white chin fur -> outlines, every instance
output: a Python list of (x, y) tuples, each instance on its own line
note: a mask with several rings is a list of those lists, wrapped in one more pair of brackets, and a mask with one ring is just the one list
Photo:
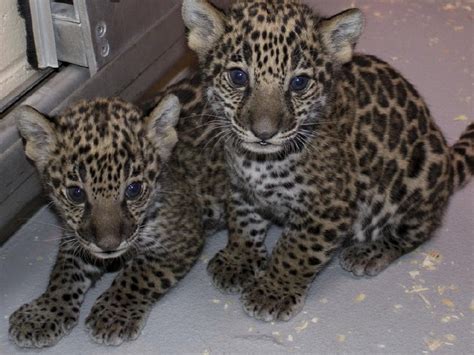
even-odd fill
[(102, 259), (109, 259), (118, 257), (123, 254), (128, 250), (128, 245), (126, 242), (122, 242), (117, 249), (117, 250), (110, 252), (105, 252), (94, 244), (92, 243), (86, 246), (86, 249), (93, 255), (97, 258)]
[(242, 145), (243, 148), (251, 152), (259, 154), (271, 154), (276, 153), (282, 150), (282, 146), (278, 145), (269, 144), (267, 145), (262, 145), (258, 143), (251, 143), (243, 142)]
[(98, 252), (92, 252), (91, 250), (91, 254), (93, 254), (96, 258), (101, 259), (107, 259), (116, 258), (125, 253), (128, 249), (129, 248), (123, 248), (125, 249), (118, 250), (110, 253)]

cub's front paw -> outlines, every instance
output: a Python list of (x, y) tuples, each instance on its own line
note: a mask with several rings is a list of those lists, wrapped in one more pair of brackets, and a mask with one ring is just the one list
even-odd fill
[(265, 278), (258, 278), (253, 285), (247, 288), (242, 292), (241, 299), (244, 310), (247, 314), (257, 319), (265, 321), (281, 320), (286, 321), (290, 319), (300, 312), (304, 305), (306, 294), (306, 290), (299, 290), (277, 284), (273, 281)]
[(125, 341), (129, 341), (137, 339), (146, 322), (149, 310), (149, 307), (126, 302), (125, 296), (119, 301), (114, 301), (113, 296), (101, 296), (96, 302), (89, 315), (86, 319), (85, 323), (90, 335), (96, 342), (107, 345), (120, 345)]
[(46, 297), (41, 297), (36, 300), (28, 304), (24, 304), (9, 317), (9, 338), (20, 347), (39, 348), (51, 346), (55, 344), (64, 336), (68, 334), (77, 323), (79, 310), (75, 308), (70, 309), (70, 307), (66, 305)]
[(211, 275), (214, 286), (222, 292), (231, 293), (240, 293), (244, 288), (252, 283), (260, 270), (264, 267), (267, 258), (266, 251), (257, 251), (243, 252), (231, 251), (227, 247), (217, 253), (210, 261), (207, 268), (209, 274)]

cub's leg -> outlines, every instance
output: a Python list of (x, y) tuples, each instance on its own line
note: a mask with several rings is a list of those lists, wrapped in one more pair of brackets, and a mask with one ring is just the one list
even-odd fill
[[(348, 222), (341, 219), (339, 224), (316, 216), (307, 216), (306, 218), (291, 221), (286, 227), (273, 252), (266, 270), (256, 279), (254, 283), (243, 291), (241, 298), (244, 309), (248, 314), (258, 319), (267, 321), (276, 320), (288, 320), (298, 313), (303, 307), (307, 291), (313, 279), (331, 258), (333, 254), (339, 247), (343, 236), (347, 231)], [(307, 222), (312, 219), (312, 223)]]
[(63, 336), (68, 334), (77, 323), (79, 316), (79, 311), (85, 295), (92, 283), (102, 275), (103, 271), (87, 262), (82, 258), (76, 255), (75, 245), (64, 239), (59, 250), (55, 265), (52, 271), (47, 289), (40, 297), (29, 303), (22, 306), (9, 317), (9, 337), (20, 347), (43, 347), (55, 345)]
[[(174, 230), (170, 228), (167, 234), (167, 242), (160, 241), (159, 246), (142, 254), (137, 256), (126, 264), (109, 288), (97, 299), (86, 320), (86, 327), (94, 341), (108, 345), (118, 345), (126, 341), (137, 339), (153, 306), (161, 296), (177, 283), (190, 269), (198, 257), (204, 241), (199, 231), (188, 229)], [(163, 220), (168, 220), (173, 227), (180, 226), (179, 221), (170, 219), (162, 214)], [(186, 222), (181, 222), (181, 226)]]
[(208, 267), (208, 271), (212, 278), (215, 287), (224, 292), (236, 293), (241, 291), (247, 285), (252, 282), (259, 271), (264, 267), (267, 257), (267, 252), (264, 242), (270, 222), (260, 216), (253, 205), (247, 203), (240, 192), (232, 192), (228, 206), (228, 228), (229, 238), (228, 245), (214, 256), (209, 263)]
[[(434, 189), (428, 199), (422, 198), (419, 190), (414, 192), (398, 206), (397, 212), (390, 218), (386, 218), (386, 223), (382, 225), (375, 215), (372, 222), (367, 227), (371, 233), (366, 233), (366, 240), (362, 242), (358, 241), (344, 248), (339, 255), (341, 267), (357, 276), (375, 276), (385, 269), (394, 261), (404, 254), (408, 253), (430, 238), (432, 232), (436, 229), (440, 222), (449, 191), (445, 188), (444, 184), (440, 184), (438, 189)], [(373, 225), (378, 221), (379, 226)]]

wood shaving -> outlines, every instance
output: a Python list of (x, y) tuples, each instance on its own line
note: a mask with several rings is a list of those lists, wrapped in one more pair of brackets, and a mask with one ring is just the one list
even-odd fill
[(441, 318), (441, 323), (448, 323), (453, 321), (461, 319), (456, 315), (447, 315)]
[(336, 337), (337, 341), (340, 342), (345, 342), (346, 340), (346, 335), (344, 335), (338, 334)]
[(418, 293), (418, 296), (422, 299), (425, 304), (427, 308), (431, 308), (432, 306), (428, 299), (421, 293)]
[(446, 334), (445, 337), (448, 341), (453, 342), (458, 338), (453, 334)]
[(448, 286), (442, 285), (438, 285), (437, 287), (437, 291), (440, 296), (441, 296), (448, 290), (457, 292), (458, 290), (459, 292), (459, 287), (453, 284), (452, 284)]
[(442, 304), (448, 307), (449, 308), (454, 308), (455, 306), (454, 302), (451, 300), (447, 298), (443, 298), (445, 299), (442, 299)]
[(283, 337), (280, 332), (276, 331), (274, 331), (273, 333), (272, 331), (272, 336), (274, 341), (278, 344), (282, 344), (283, 342)]
[(307, 320), (303, 320), (300, 325), (294, 328), (298, 333), (304, 330), (308, 327), (309, 323)]
[(412, 270), (414, 271), (409, 271), (409, 275), (410, 275), (412, 279), (414, 279), (421, 274), (420, 273), (418, 270)]
[(436, 266), (440, 264), (442, 260), (442, 257), (440, 253), (436, 251), (432, 251), (427, 254), (423, 254), (425, 255), (425, 259), (423, 261), (421, 266), (426, 269), (432, 271), (436, 270)]
[(417, 293), (427, 291), (430, 289), (422, 286), (424, 285), (414, 285), (410, 288), (412, 289), (407, 289), (406, 288), (405, 293)]
[(361, 293), (355, 297), (354, 302), (360, 303), (361, 302), (365, 300), (366, 296), (365, 294)]
[(462, 114), (463, 115), (459, 115), (454, 118), (454, 121), (467, 121), (468, 119), (468, 117), (466, 115)]
[(453, 11), (458, 9), (462, 9), (470, 12), (471, 10), (472, 12), (472, 8), (470, 5), (466, 5), (464, 4), (460, 1), (456, 1), (455, 3), (448, 3), (441, 8), (445, 11)]
[(212, 303), (217, 304), (221, 303), (221, 300), (217, 299), (213, 299), (212, 302)]
[(445, 11), (452, 11), (456, 9), (457, 8), (454, 4), (450, 3), (448, 3), (441, 8)]
[(441, 340), (437, 339), (429, 339), (425, 340), (425, 342), (428, 347), (428, 348), (430, 351), (434, 351), (440, 348), (443, 344), (443, 343)]
[(439, 38), (437, 37), (431, 37), (433, 38), (429, 38), (428, 44), (431, 48), (432, 47), (435, 45), (439, 43)]

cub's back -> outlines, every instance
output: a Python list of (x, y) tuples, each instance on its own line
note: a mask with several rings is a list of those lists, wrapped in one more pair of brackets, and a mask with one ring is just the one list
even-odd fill
[(350, 133), (360, 175), (369, 177), (372, 184), (382, 185), (381, 190), (388, 188), (392, 180), (398, 179), (417, 187), (426, 187), (431, 190), (441, 183), (448, 183), (451, 171), (449, 148), (441, 132), (433, 120), (425, 102), (414, 87), (399, 73), (388, 64), (373, 56), (365, 55), (356, 55), (352, 62), (345, 65), (344, 76), (346, 83), (345, 89), (351, 92), (355, 106), (355, 116)]

